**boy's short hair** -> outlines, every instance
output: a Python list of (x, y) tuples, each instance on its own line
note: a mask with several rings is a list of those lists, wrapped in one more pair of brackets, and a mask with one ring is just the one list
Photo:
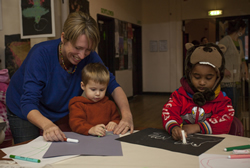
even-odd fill
[(89, 80), (93, 80), (94, 82), (102, 84), (106, 84), (108, 85), (110, 79), (110, 75), (108, 69), (101, 63), (89, 63), (83, 68), (82, 73), (82, 81), (85, 85), (87, 84)]

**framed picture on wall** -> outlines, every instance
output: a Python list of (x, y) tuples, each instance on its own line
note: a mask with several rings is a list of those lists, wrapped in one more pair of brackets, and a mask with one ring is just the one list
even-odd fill
[(54, 8), (54, 0), (48, 0), (44, 1), (38, 0), (20, 0), (20, 8), (21, 34), (21, 38), (24, 39), (29, 38), (50, 37), (55, 37), (55, 29)]

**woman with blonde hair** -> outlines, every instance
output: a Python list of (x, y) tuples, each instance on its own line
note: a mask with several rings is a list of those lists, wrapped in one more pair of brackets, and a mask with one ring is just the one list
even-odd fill
[[(68, 113), (69, 115), (68, 105), (71, 98), (81, 95), (82, 91), (79, 85), (81, 81), (81, 71), (86, 64), (97, 62), (103, 62), (95, 51), (100, 39), (98, 27), (96, 21), (90, 16), (82, 12), (74, 12), (69, 15), (64, 24), (63, 31), (61, 34), (61, 38), (40, 43), (35, 45), (30, 51), (21, 66), (12, 77), (7, 92), (7, 97), (8, 117), (15, 144), (36, 138), (40, 135), (40, 128), (46, 141), (62, 141), (66, 138), (60, 127), (57, 123), (62, 123), (63, 126), (69, 129), (68, 122)], [(107, 90), (113, 97), (121, 112), (122, 116), (122, 120), (113, 132), (117, 134), (121, 133), (124, 134), (129, 130), (133, 131), (133, 121), (127, 98), (124, 92), (115, 79), (114, 75), (110, 73), (110, 81)]]

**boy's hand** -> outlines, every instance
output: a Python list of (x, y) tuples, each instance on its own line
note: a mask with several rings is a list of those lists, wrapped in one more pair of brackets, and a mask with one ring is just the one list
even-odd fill
[(105, 125), (103, 124), (99, 124), (89, 129), (88, 133), (92, 135), (94, 135), (101, 136), (101, 137), (106, 135)]
[(200, 132), (200, 126), (197, 124), (185, 124), (187, 125), (183, 125), (182, 129), (188, 134), (192, 134)]
[[(172, 136), (174, 140), (182, 140), (182, 135), (181, 131), (182, 129), (180, 127), (176, 126), (172, 129)], [(185, 136), (187, 139), (187, 132), (185, 132)]]
[(110, 121), (106, 126), (107, 131), (114, 131), (114, 130), (117, 125), (115, 122)]

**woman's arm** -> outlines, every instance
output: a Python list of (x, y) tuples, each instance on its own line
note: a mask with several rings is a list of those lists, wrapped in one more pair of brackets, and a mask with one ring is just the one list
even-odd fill
[(134, 127), (133, 122), (133, 118), (130, 109), (127, 97), (122, 88), (120, 87), (116, 87), (112, 93), (112, 97), (113, 97), (121, 112), (122, 116), (122, 118), (120, 122), (116, 128), (115, 127), (114, 134), (125, 134), (130, 128), (130, 133), (133, 133)]
[(42, 115), (38, 110), (32, 110), (28, 113), (27, 118), (30, 122), (38, 127), (43, 130), (43, 136), (46, 141), (64, 141), (64, 138), (66, 138), (65, 134), (60, 130), (60, 128), (47, 118)]

